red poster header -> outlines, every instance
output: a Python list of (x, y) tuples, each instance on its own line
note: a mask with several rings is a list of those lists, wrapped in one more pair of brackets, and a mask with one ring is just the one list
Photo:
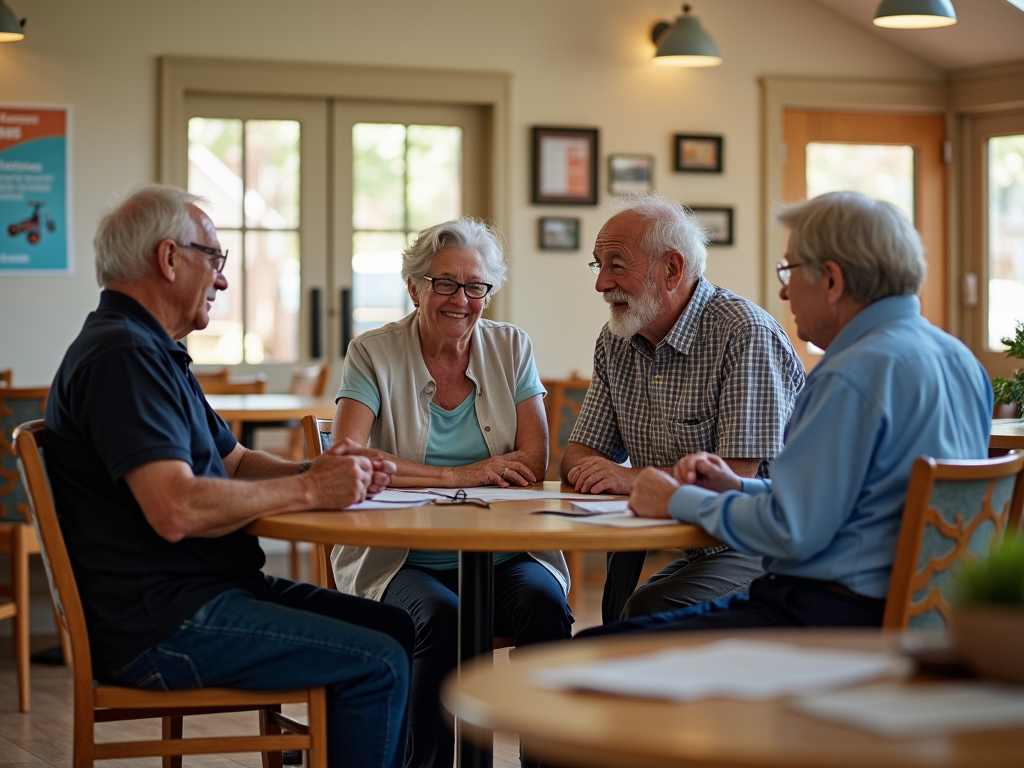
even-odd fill
[(0, 108), (0, 153), (14, 145), (41, 138), (65, 136), (66, 132), (66, 109), (32, 109)]

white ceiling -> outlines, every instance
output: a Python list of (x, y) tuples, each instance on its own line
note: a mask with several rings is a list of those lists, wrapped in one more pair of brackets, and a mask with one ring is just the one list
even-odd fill
[(815, 0), (820, 4), (870, 29), (880, 37), (910, 52), (944, 70), (953, 70), (982, 65), (1024, 60), (1024, 13), (1005, 0), (953, 0), (959, 23), (948, 27), (919, 30), (896, 30), (877, 27), (871, 22), (881, 0)]

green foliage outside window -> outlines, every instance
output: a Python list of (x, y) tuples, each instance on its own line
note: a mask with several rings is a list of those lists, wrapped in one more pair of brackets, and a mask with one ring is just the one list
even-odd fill
[[(996, 405), (1003, 405), (1017, 404), (1024, 407), (1024, 366), (1016, 370), (1010, 379), (995, 377), (992, 381)], [(1015, 337), (1004, 337), (1000, 342), (1007, 347), (1007, 357), (1013, 359), (1024, 360), (1024, 322), (1017, 322)]]

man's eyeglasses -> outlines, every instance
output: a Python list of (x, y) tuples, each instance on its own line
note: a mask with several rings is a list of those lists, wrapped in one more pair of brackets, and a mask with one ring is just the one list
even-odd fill
[(798, 263), (790, 264), (785, 260), (776, 263), (776, 270), (778, 278), (783, 286), (788, 286), (790, 281), (790, 271), (793, 269), (804, 266), (804, 263)]
[(193, 242), (185, 244), (181, 243), (176, 243), (179, 247), (195, 249), (205, 254), (216, 272), (222, 273), (228, 254), (228, 250), (221, 251), (218, 249)]
[(492, 290), (493, 285), (480, 282), (459, 283), (451, 279), (439, 278), (434, 278), (427, 275), (422, 278), (431, 282), (433, 291), (438, 294), (446, 296), (455, 294), (459, 288), (463, 289), (467, 298), (474, 299), (483, 299)]

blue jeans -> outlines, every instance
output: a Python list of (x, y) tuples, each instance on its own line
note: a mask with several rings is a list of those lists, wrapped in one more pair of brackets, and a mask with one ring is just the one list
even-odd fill
[(414, 637), (413, 623), (404, 611), (368, 600), (266, 575), (267, 596), (258, 598), (244, 589), (229, 589), (204, 605), (173, 634), (113, 673), (96, 676), (108, 683), (153, 690), (177, 690), (212, 686), (263, 691), (326, 685), (328, 720), (328, 761), (331, 768), (360, 767), (401, 768), (405, 759), (409, 680)]
[[(457, 627), (458, 591), (458, 569), (436, 570), (407, 565), (402, 567), (388, 585), (381, 601), (408, 610), (416, 625), (416, 641), (412, 672), (409, 765), (415, 768), (451, 768), (454, 758), (454, 738), (443, 719), (439, 696), (442, 679), (457, 666), (458, 631)], [(494, 567), (494, 627), (497, 636), (513, 636), (517, 646), (570, 638), (573, 619), (558, 581), (545, 567), (525, 553)]]

